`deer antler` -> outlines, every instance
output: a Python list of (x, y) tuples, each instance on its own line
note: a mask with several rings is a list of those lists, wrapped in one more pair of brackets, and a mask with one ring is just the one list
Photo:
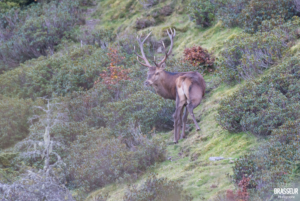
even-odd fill
[[(138, 35), (137, 38), (137, 40), (139, 44), (142, 56), (136, 53), (135, 49), (135, 45), (134, 48), (134, 52), (137, 56), (137, 58), (138, 62), (142, 65), (150, 68), (152, 67), (148, 60), (147, 59), (144, 52), (143, 47), (144, 42), (146, 41), (149, 36), (150, 36), (151, 32), (145, 37), (145, 38), (142, 42), (141, 39)], [(170, 49), (169, 50), (167, 54), (165, 51), (165, 56), (160, 63), (156, 63), (155, 59), (154, 57), (154, 62), (157, 67), (161, 67), (161, 66), (166, 60), (170, 55), (172, 52), (173, 44), (173, 40), (176, 34), (175, 28), (174, 30), (170, 29), (170, 33), (168, 29), (167, 31), (168, 35), (171, 41)], [(139, 59), (139, 58), (144, 60), (145, 63), (142, 63)], [(162, 43), (165, 50), (165, 46), (164, 44), (162, 40)]]
[[(144, 43), (151, 34), (151, 31), (142, 42), (141, 39), (138, 35), (137, 37), (137, 41), (138, 41), (142, 56), (136, 53), (135, 49), (135, 45), (134, 48), (134, 52), (137, 56), (137, 58), (138, 62), (142, 65), (150, 68), (151, 67), (152, 67), (150, 63), (149, 62), (146, 57), (143, 49), (143, 45)], [(143, 59), (146, 62), (144, 63), (140, 62), (139, 58)]]
[[(176, 35), (176, 32), (174, 28), (173, 31), (170, 27), (170, 34), (168, 29), (167, 31), (168, 35), (171, 41), (170, 49), (169, 49), (168, 53), (165, 53), (165, 56), (159, 64), (158, 62), (158, 66), (161, 66), (166, 60), (172, 52), (173, 44), (173, 40)], [(162, 43), (164, 47), (165, 50), (165, 46), (162, 40)]]

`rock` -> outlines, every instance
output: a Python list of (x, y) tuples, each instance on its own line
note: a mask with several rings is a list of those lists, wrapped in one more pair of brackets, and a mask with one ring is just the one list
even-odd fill
[(209, 157), (210, 162), (211, 161), (215, 161), (224, 160), (226, 158), (222, 157)]

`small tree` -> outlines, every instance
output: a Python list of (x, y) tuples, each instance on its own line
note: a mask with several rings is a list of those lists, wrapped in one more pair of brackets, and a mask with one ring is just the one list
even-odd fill
[[(25, 157), (34, 158), (38, 157), (44, 160), (44, 167), (38, 171), (33, 170), (29, 170), (17, 181), (10, 185), (0, 183), (0, 193), (2, 190), (2, 200), (7, 201), (13, 201), (30, 200), (34, 201), (47, 200), (65, 200), (72, 201), (73, 199), (67, 188), (62, 183), (61, 177), (57, 175), (59, 169), (62, 169), (65, 165), (61, 159), (60, 155), (53, 150), (54, 147), (61, 146), (61, 143), (51, 140), (50, 131), (56, 125), (64, 122), (65, 118), (65, 114), (60, 112), (60, 103), (50, 102), (50, 99), (45, 99), (47, 102), (46, 107), (36, 106), (34, 107), (43, 111), (45, 115), (35, 115), (29, 120), (33, 123), (31, 127), (31, 135), (25, 140), (17, 144), (16, 148), (24, 151), (20, 156)], [(52, 156), (55, 156), (54, 162)], [(55, 167), (56, 171), (53, 171)]]

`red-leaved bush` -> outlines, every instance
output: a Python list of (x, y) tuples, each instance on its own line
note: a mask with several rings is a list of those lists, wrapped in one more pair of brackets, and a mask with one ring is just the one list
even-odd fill
[(227, 190), (226, 193), (226, 197), (228, 201), (248, 201), (249, 199), (249, 191), (248, 193), (247, 188), (249, 184), (250, 178), (244, 177), (243, 175), (243, 178), (239, 183), (238, 185), (240, 188), (235, 194), (233, 190)]
[(203, 65), (211, 68), (214, 64), (215, 59), (214, 56), (205, 49), (200, 46), (195, 46), (191, 48), (186, 48), (184, 51), (184, 59), (188, 61), (193, 65), (195, 66), (199, 65)]

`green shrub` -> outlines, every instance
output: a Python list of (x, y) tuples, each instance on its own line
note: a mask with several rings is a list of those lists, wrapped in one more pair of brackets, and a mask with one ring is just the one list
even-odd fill
[(167, 178), (157, 178), (156, 174), (151, 174), (142, 185), (138, 187), (134, 185), (131, 186), (127, 189), (123, 198), (123, 201), (190, 201), (194, 199), (187, 193), (187, 192), (183, 190), (182, 186), (177, 182), (168, 180)]
[(299, 91), (299, 84), (300, 60), (296, 57), (291, 57), (276, 67), (267, 75), (258, 80), (253, 83), (248, 83), (233, 94), (221, 100), (217, 119), (219, 123), (223, 128), (234, 132), (245, 131), (249, 131), (255, 134), (262, 135), (266, 135), (270, 134), (272, 130), (277, 128), (290, 120), (297, 120), (300, 116)]
[(219, 1), (219, 8), (216, 14), (217, 18), (222, 21), (222, 24), (227, 27), (234, 27), (236, 26), (243, 27), (243, 21), (239, 20), (241, 19), (241, 13), (245, 7), (249, 4), (249, 0), (228, 0), (224, 1)]
[(59, 2), (58, 4), (56, 0), (49, 3), (36, 4), (25, 9), (16, 8), (12, 9), (5, 13), (0, 14), (0, 32), (2, 33), (0, 36), (0, 73), (15, 67), (21, 62), (44, 55), (53, 54), (56, 45), (58, 45), (66, 34), (71, 31), (80, 18), (81, 12), (79, 8), (79, 0), (75, 1), (71, 0)]
[(142, 136), (136, 136), (135, 140), (135, 144), (128, 148), (122, 141), (121, 139), (111, 138), (106, 134), (110, 132), (108, 129), (100, 128), (101, 129), (92, 131), (83, 136), (81, 136), (70, 147), (71, 152), (67, 161), (69, 172), (69, 180), (71, 185), (84, 187), (86, 191), (92, 190), (118, 180), (118, 181), (127, 180), (131, 177), (136, 177), (139, 171), (144, 170), (149, 166), (156, 162), (163, 161), (165, 157), (165, 147), (162, 143), (155, 139), (150, 140)]
[(251, 33), (253, 33), (257, 31), (259, 26), (264, 20), (270, 20), (271, 18), (282, 17), (286, 20), (289, 19), (295, 15), (296, 13), (294, 2), (293, 0), (251, 0), (248, 5), (244, 8), (239, 16), (240, 21), (244, 23), (245, 31)]
[(33, 104), (31, 100), (27, 100), (15, 98), (11, 98), (0, 96), (0, 148), (6, 148), (25, 138), (29, 133), (29, 123), (28, 121), (32, 114), (32, 104)]
[(194, 21), (195, 21), (196, 25), (202, 26), (203, 27), (207, 27), (211, 26), (215, 19), (215, 13), (217, 12), (218, 6), (219, 1), (207, 0), (192, 0), (188, 7), (188, 8), (190, 12), (190, 19)]
[(192, 0), (189, 6), (189, 10), (191, 14), (191, 19), (195, 21), (197, 25), (204, 27), (211, 26), (213, 22), (217, 19), (222, 21), (224, 26), (231, 27), (238, 26), (244, 28), (246, 32), (250, 33), (254, 33), (258, 31), (260, 26), (264, 20), (268, 20), (280, 18), (287, 20), (299, 13), (299, 5), (296, 1), (292, 0), (249, 0), (251, 1), (243, 0)]
[(98, 47), (103, 47), (103, 48), (107, 47), (113, 42), (115, 38), (115, 34), (113, 34), (113, 30), (109, 29), (108, 30), (104, 29), (94, 29), (90, 30), (90, 28), (80, 28), (82, 29), (78, 29), (77, 32), (74, 33), (74, 36), (72, 35), (77, 42), (81, 42), (86, 45), (94, 45)]
[[(219, 76), (225, 81), (230, 82), (239, 81), (243, 79), (252, 79), (274, 64), (283, 57), (288, 49), (298, 37), (297, 28), (296, 28), (300, 23), (299, 17), (295, 17), (293, 20), (279, 26), (266, 28), (267, 21), (261, 29), (267, 32), (258, 32), (253, 35), (245, 34), (245, 33), (235, 37), (224, 43), (224, 50), (220, 53), (221, 57), (216, 65), (219, 66)], [(273, 29), (270, 31), (267, 29)]]
[(116, 135), (130, 136), (131, 130), (132, 123), (136, 129), (140, 124), (142, 133), (146, 133), (151, 130), (154, 125), (158, 129), (166, 129), (162, 127), (168, 124), (170, 128), (172, 124), (172, 115), (174, 111), (174, 103), (170, 101), (165, 100), (152, 92), (148, 90), (144, 91), (138, 91), (127, 98), (116, 102), (111, 102), (106, 105), (107, 106), (104, 110), (104, 115), (106, 119), (106, 125), (110, 127)]
[(25, 62), (25, 64), (21, 64), (20, 67), (0, 75), (0, 84), (1, 82), (0, 90), (3, 94), (17, 96), (24, 98), (32, 98), (41, 97), (46, 95), (50, 96), (53, 94), (64, 95), (73, 91), (89, 89), (94, 86), (94, 81), (98, 79), (99, 74), (110, 61), (106, 55), (107, 51), (102, 49), (96, 49), (96, 47), (90, 46), (84, 46), (81, 48), (74, 48), (67, 54), (62, 55), (58, 53), (48, 58), (43, 57)]
[(274, 188), (283, 188), (282, 184), (284, 183), (288, 185), (297, 174), (299, 174), (300, 158), (299, 150), (300, 146), (298, 133), (300, 128), (300, 120), (289, 121), (279, 128), (272, 131), (272, 135), (268, 142), (258, 148), (258, 150), (252, 154), (244, 156), (237, 160), (233, 168), (234, 172), (233, 177), (237, 183), (241, 180), (243, 176), (247, 176), (250, 180), (248, 188), (250, 189), (251, 195), (259, 197), (264, 200), (274, 194)]

